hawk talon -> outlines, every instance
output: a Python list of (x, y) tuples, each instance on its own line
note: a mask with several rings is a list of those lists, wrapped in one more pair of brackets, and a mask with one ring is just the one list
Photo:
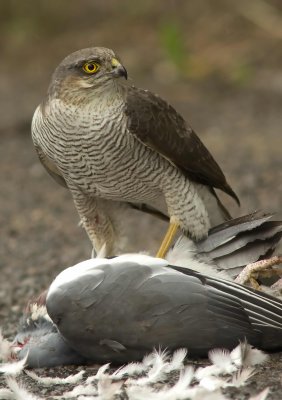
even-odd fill
[(251, 287), (257, 290), (261, 290), (261, 288), (259, 284), (256, 279), (252, 276), (251, 275), (249, 279), (250, 285)]
[(248, 264), (238, 276), (235, 280), (235, 282), (244, 285), (249, 282), (251, 287), (255, 289), (260, 290), (260, 286), (254, 277), (254, 275), (258, 276), (260, 274), (268, 272), (272, 272), (272, 275), (277, 274), (281, 276), (281, 271), (271, 268), (276, 265), (282, 264), (282, 256), (275, 256), (267, 259), (260, 260), (254, 263)]

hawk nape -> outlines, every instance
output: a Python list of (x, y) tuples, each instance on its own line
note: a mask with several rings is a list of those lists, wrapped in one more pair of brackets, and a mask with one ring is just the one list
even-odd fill
[(119, 233), (123, 210), (129, 207), (135, 207), (154, 214), (169, 217), (171, 225), (168, 235), (169, 239), (158, 255), (163, 256), (171, 241), (171, 237), (179, 227), (194, 240), (199, 240), (207, 236), (210, 227), (230, 218), (229, 214), (216, 195), (214, 188), (222, 190), (231, 196), (239, 203), (238, 198), (227, 182), (219, 166), (195, 133), (179, 114), (169, 104), (151, 92), (127, 85), (122, 78), (127, 78), (126, 70), (112, 50), (98, 47), (79, 50), (65, 58), (55, 70), (46, 96), (35, 112), (32, 124), (32, 137), (40, 159), (47, 170), (58, 182), (68, 187), (71, 192), (78, 213), (96, 252), (105, 245), (105, 255), (117, 254), (120, 250), (119, 245)]

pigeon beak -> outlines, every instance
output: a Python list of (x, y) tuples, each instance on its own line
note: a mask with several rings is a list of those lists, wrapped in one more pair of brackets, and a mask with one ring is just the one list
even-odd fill
[(127, 81), (128, 74), (127, 76), (127, 71), (123, 65), (115, 58), (113, 58), (111, 63), (112, 65), (112, 75), (117, 78), (120, 77), (124, 77)]

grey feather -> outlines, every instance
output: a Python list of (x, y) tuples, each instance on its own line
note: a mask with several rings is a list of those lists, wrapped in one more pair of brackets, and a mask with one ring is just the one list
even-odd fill
[(235, 219), (211, 230), (208, 238), (197, 245), (199, 253), (203, 253), (214, 261), (219, 268), (224, 270), (234, 277), (248, 264), (258, 261), (259, 259), (271, 256), (275, 248), (282, 236), (282, 221), (276, 221), (270, 220), (274, 217), (270, 214), (263, 214), (258, 212), (239, 218)]
[(184, 236), (181, 236), (166, 257), (168, 261), (174, 264), (185, 267), (192, 268), (202, 273), (213, 276), (219, 276), (225, 279), (234, 279), (242, 270), (246, 265), (271, 256), (280, 240), (282, 236), (282, 221), (277, 221), (273, 220), (273, 215), (256, 212), (251, 214), (228, 221), (210, 230), (208, 238), (197, 243), (193, 242)]
[[(70, 346), (80, 354), (94, 361), (102, 362), (109, 361), (119, 363), (140, 359), (155, 347), (166, 348), (170, 350), (187, 346), (190, 356), (206, 356), (210, 349), (216, 347), (233, 348), (239, 341), (245, 338), (254, 346), (267, 350), (282, 350), (282, 302), (271, 297), (228, 281), (204, 276), (188, 269), (179, 267), (154, 265), (154, 259), (150, 257), (140, 263), (134, 254), (125, 259), (121, 256), (111, 261), (102, 259), (91, 267), (91, 260), (87, 261), (87, 271), (84, 272), (83, 263), (78, 266), (80, 273), (71, 283), (69, 279), (50, 290), (47, 300), (48, 313), (57, 324), (58, 329)], [(121, 352), (117, 352), (115, 348), (100, 345), (104, 340), (120, 342), (126, 348)], [(87, 308), (82, 296), (90, 291), (93, 301)], [(82, 278), (84, 289), (81, 293), (79, 283)], [(103, 281), (97, 285), (98, 280), (101, 273), (104, 277)], [(99, 274), (93, 274), (91, 270), (100, 270)]]
[(27, 365), (32, 368), (50, 367), (58, 365), (76, 364), (77, 365), (84, 364), (88, 361), (83, 356), (79, 354), (68, 345), (51, 320), (47, 320), (44, 318), (39, 318), (35, 321), (24, 319), (19, 329), (19, 332), (15, 338), (13, 344), (15, 347), (20, 349), (17, 354), (18, 358), (23, 359), (28, 353)]

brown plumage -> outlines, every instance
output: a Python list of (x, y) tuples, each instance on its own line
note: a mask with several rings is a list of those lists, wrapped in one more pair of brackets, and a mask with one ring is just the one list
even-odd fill
[(234, 198), (239, 206), (240, 202), (239, 199), (228, 183), (221, 169), (210, 153), (193, 130), (177, 112), (172, 106), (158, 96), (147, 90), (130, 87), (128, 90), (126, 112), (128, 118), (129, 130), (137, 139), (169, 160), (175, 165), (180, 168), (187, 177), (195, 182), (210, 186), (221, 190)]
[(78, 51), (68, 56), (55, 70), (45, 99), (35, 112), (32, 125), (32, 137), (41, 162), (53, 178), (71, 191), (75, 205), (94, 247), (99, 252), (105, 243), (105, 254), (110, 255), (125, 250), (120, 240), (120, 231), (126, 224), (126, 210), (129, 206), (164, 217), (168, 217), (192, 238), (198, 240), (206, 237), (210, 227), (231, 217), (215, 194), (214, 188), (220, 189), (230, 195), (239, 203), (238, 198), (227, 182), (220, 168), (209, 152), (194, 132), (179, 114), (168, 104), (156, 95), (138, 88), (127, 86), (120, 78), (128, 76), (126, 70), (112, 50), (101, 48), (91, 48)]

